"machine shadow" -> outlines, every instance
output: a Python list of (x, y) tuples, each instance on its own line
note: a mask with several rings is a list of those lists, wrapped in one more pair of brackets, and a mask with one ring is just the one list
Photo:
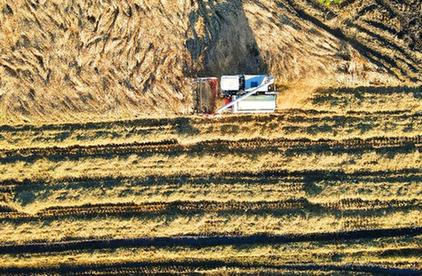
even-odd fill
[(190, 37), (186, 40), (185, 44), (191, 55), (193, 63), (186, 74), (192, 76), (217, 76), (235, 74), (266, 74), (268, 71), (268, 65), (262, 57), (261, 53), (245, 12), (242, 0), (221, 1), (213, 0), (197, 0), (197, 10), (193, 11), (189, 16), (189, 29)]

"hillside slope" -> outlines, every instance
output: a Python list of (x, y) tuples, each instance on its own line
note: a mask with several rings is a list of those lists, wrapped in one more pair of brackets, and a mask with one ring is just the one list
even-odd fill
[(287, 91), (280, 99), (282, 108), (297, 107), (316, 87), (327, 86), (381, 85), (415, 84), (421, 82), (421, 1), (378, 0), (374, 1), (345, 1), (339, 6), (325, 7), (316, 1), (266, 0), (259, 1), (221, 0), (177, 1), (29, 1), (19, 0), (13, 2), (2, 0), (0, 4), (0, 122), (7, 123), (99, 120), (189, 113), (191, 109), (191, 77), (206, 75), (217, 75), (242, 72), (249, 73), (270, 72)]

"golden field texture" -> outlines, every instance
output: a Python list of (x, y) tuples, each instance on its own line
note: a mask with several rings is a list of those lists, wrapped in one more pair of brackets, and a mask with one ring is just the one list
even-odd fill
[(182, 114), (189, 114), (192, 109), (192, 78), (199, 76), (218, 76), (222, 74), (255, 73), (272, 73), (285, 93), (279, 99), (279, 108), (301, 108), (304, 102), (317, 88), (330, 86), (341, 87), (377, 85), (390, 86), (407, 85), (414, 86), (421, 81), (421, 64), (420, 17), (421, 3), (417, 1), (344, 1), (343, 5), (327, 7), (312, 1), (271, 0), (255, 1), (226, 0), (174, 1), (38, 1), (22, 0), (14, 1), (0, 0), (0, 123), (74, 122)]
[[(295, 109), (269, 115), (229, 115), (218, 118), (192, 116), (93, 123), (1, 126), (0, 177), (1, 204), (0, 209), (0, 273), (94, 274), (167, 273), (285, 273), (326, 274), (339, 273), (418, 273), (422, 269), (419, 256), (422, 219), (422, 155), (421, 117), (418, 109), (402, 111), (367, 110), (338, 112), (324, 104), (327, 110)], [(342, 92), (320, 91), (309, 102), (337, 100), (346, 103), (351, 95)], [(375, 106), (376, 96), (362, 98), (363, 106)], [(417, 92), (412, 100), (404, 102), (413, 107), (421, 104)]]
[[(341, 5), (327, 7), (315, 1), (266, 0), (130, 1), (0, 1), (0, 274), (87, 275), (178, 274), (339, 274), (421, 274), (422, 200), (422, 114), (420, 16), (421, 1), (343, 1)], [(276, 76), (280, 90), (278, 110), (275, 114), (226, 115), (215, 117), (192, 115), (192, 77), (236, 73), (268, 72)]]

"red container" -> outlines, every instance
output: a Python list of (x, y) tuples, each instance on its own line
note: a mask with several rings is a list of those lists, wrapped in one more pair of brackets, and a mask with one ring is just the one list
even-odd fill
[(224, 100), (224, 105), (226, 105), (228, 104), (232, 101), (231, 97), (225, 97)]

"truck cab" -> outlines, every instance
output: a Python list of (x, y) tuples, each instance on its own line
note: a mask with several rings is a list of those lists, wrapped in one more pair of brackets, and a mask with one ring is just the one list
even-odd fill
[[(221, 77), (221, 83), (220, 81), (221, 91), (223, 96), (230, 96), (241, 95), (253, 89), (262, 85), (270, 76), (266, 75), (227, 75)], [(274, 92), (274, 85), (268, 84), (270, 85), (264, 85), (258, 89), (257, 93), (260, 94), (266, 94), (264, 93)]]

